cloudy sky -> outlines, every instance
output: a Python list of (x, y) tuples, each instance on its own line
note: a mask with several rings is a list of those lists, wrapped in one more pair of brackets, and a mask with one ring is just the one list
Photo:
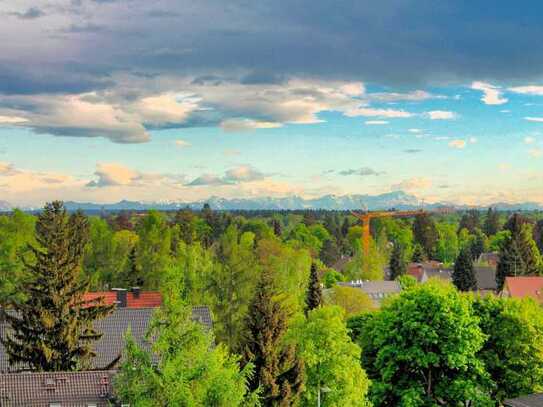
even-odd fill
[(543, 4), (539, 1), (499, 2), (448, 1), (404, 0), (358, 1), (178, 0), (2, 0), (0, 10), (0, 198), (19, 205), (37, 205), (52, 199), (106, 202), (121, 200), (196, 200), (211, 196), (236, 197), (376, 193), (403, 190), (425, 199), (484, 204), (495, 201), (543, 201), (543, 24)]

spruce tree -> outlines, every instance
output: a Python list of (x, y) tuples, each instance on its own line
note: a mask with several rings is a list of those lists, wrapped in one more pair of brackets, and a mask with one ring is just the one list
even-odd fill
[(463, 247), (455, 261), (454, 270), (452, 276), (452, 280), (455, 286), (461, 291), (471, 291), (477, 289), (477, 282), (475, 276), (473, 265), (472, 253), (469, 247)]
[(412, 262), (419, 263), (423, 262), (426, 258), (425, 255), (424, 250), (421, 245), (417, 244), (415, 244), (413, 251), (412, 258)]
[(318, 307), (322, 304), (322, 290), (318, 274), (317, 268), (314, 262), (311, 267), (306, 297), (306, 313)]
[(404, 254), (404, 250), (401, 244), (395, 242), (391, 255), (390, 264), (389, 263), (390, 271), (390, 276), (391, 280), (395, 280), (400, 276), (405, 274), (407, 270), (407, 265), (405, 261)]
[(113, 307), (103, 305), (97, 301), (87, 302), (82, 298), (89, 286), (89, 281), (84, 279), (80, 271), (80, 266), (85, 246), (88, 240), (88, 220), (80, 212), (69, 216), (63, 206), (62, 202), (56, 201), (45, 205), (43, 212), (39, 215), (36, 227), (36, 240), (39, 244), (30, 248), (36, 260), (24, 263), (30, 279), (20, 288), (29, 294), (24, 302), (11, 304), (12, 312), (6, 313), (5, 317), (11, 328), (10, 332), (1, 340), (6, 350), (11, 365), (23, 364), (36, 371), (69, 371), (79, 369), (93, 356), (92, 343), (102, 336), (92, 328), (94, 320), (106, 316)]
[(507, 276), (518, 276), (524, 274), (525, 265), (522, 256), (522, 254), (516, 240), (509, 238), (503, 243), (499, 253), (499, 260), (497, 266), (496, 275), (497, 289), (501, 290)]
[(543, 218), (536, 223), (536, 224), (534, 228), (534, 239), (539, 250), (542, 255), (543, 253)]
[(243, 355), (246, 363), (251, 362), (254, 366), (254, 374), (249, 381), (249, 388), (253, 391), (260, 389), (260, 400), (263, 406), (278, 406), (285, 407), (297, 404), (300, 398), (304, 381), (304, 370), (303, 363), (296, 355), (293, 345), (285, 344), (283, 340), (287, 330), (288, 316), (284, 308), (274, 297), (272, 277), (269, 272), (263, 272), (253, 300), (250, 306), (247, 322), (247, 335)]

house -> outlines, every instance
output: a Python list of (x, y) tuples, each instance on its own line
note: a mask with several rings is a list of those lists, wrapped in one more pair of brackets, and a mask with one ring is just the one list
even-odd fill
[(518, 398), (506, 400), (503, 403), (505, 407), (539, 407), (543, 406), (543, 393), (538, 393), (540, 394), (535, 394), (524, 396)]
[(474, 271), (477, 283), (478, 292), (482, 294), (495, 293), (497, 289), (496, 276), (496, 270), (494, 267), (486, 266), (474, 266)]
[(398, 281), (370, 281), (356, 280), (349, 282), (338, 282), (337, 284), (342, 286), (346, 286), (360, 289), (368, 295), (374, 302), (378, 307), (385, 298), (393, 294), (401, 293), (401, 287)]
[(13, 373), (0, 375), (0, 406), (5, 407), (62, 407), (66, 406), (103, 407), (110, 406), (113, 400), (113, 381), (114, 371), (84, 371), (82, 372), (55, 372)]
[[(131, 308), (121, 307), (115, 309), (111, 314), (102, 319), (95, 321), (94, 326), (97, 331), (103, 333), (102, 337), (94, 343), (94, 351), (96, 355), (90, 362), (89, 369), (98, 370), (108, 370), (117, 366), (121, 358), (125, 343), (125, 334), (129, 329), (132, 336), (138, 345), (144, 348), (148, 349), (150, 344), (145, 338), (152, 318), (155, 312), (155, 308)], [(201, 306), (192, 308), (192, 319), (199, 322), (208, 330), (212, 330), (212, 321), (209, 309), (205, 306)], [(3, 373), (26, 370), (26, 366), (10, 366), (7, 354), (2, 344), (0, 344), (0, 373)], [(0, 321), (0, 335), (4, 336), (9, 329), (9, 325), (4, 321)]]
[(407, 274), (413, 276), (419, 283), (423, 283), (432, 278), (439, 278), (448, 281), (452, 281), (452, 269), (445, 268), (441, 262), (431, 260), (433, 261), (418, 263), (411, 263), (408, 265)]
[(129, 290), (121, 288), (115, 288), (110, 291), (96, 292), (90, 292), (85, 294), (83, 298), (86, 301), (98, 300), (100, 297), (105, 304), (110, 305), (117, 304), (118, 307), (138, 308), (159, 307), (162, 303), (162, 296), (160, 292), (156, 291), (141, 291), (139, 287), (134, 287)]
[(487, 264), (490, 267), (496, 268), (499, 260), (499, 256), (498, 252), (485, 252), (480, 255), (477, 261), (479, 263)]
[(500, 295), (503, 297), (524, 298), (528, 297), (534, 299), (539, 303), (543, 303), (543, 277), (535, 276), (523, 276), (519, 277), (506, 277), (502, 291)]

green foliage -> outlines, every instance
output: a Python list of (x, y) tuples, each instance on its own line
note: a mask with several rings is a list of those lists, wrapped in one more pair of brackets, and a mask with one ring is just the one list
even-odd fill
[(459, 242), (456, 225), (453, 223), (446, 223), (440, 222), (436, 224), (436, 226), (438, 231), (439, 237), (436, 247), (436, 259), (444, 263), (453, 263), (459, 252)]
[(497, 234), (500, 230), (500, 222), (499, 215), (497, 211), (489, 208), (483, 225), (483, 229), (484, 233), (488, 236), (492, 236)]
[(330, 288), (334, 286), (337, 282), (342, 281), (343, 281), (343, 275), (337, 271), (332, 269), (330, 269), (323, 274), (323, 283), (325, 287), (326, 288)]
[(469, 400), (477, 406), (492, 405), (487, 395), (488, 379), (483, 363), (478, 360), (477, 355), (482, 348), (486, 338), (478, 325), (478, 318), (473, 315), (469, 298), (462, 296), (452, 286), (430, 282), (410, 288), (385, 304), (380, 311), (365, 318), (363, 327), (359, 327), (360, 336), (358, 340), (364, 352), (363, 364), (372, 382), (371, 391), (371, 398), (375, 405), (408, 406), (466, 405)]
[(371, 311), (375, 309), (375, 306), (373, 302), (367, 294), (358, 288), (336, 285), (331, 289), (326, 301), (327, 304), (339, 306), (344, 310), (347, 317), (365, 312)]
[(417, 281), (415, 277), (405, 274), (407, 275), (402, 275), (398, 277), (398, 281), (402, 289), (403, 290), (404, 290), (408, 289), (417, 285)]
[(476, 230), (480, 228), (480, 214), (478, 210), (472, 209), (463, 214), (461, 218), (459, 223), (458, 230), (467, 229), (470, 234), (475, 234)]
[(305, 363), (307, 378), (302, 402), (302, 406), (312, 406), (316, 405), (319, 390), (326, 387), (327, 391), (321, 393), (322, 405), (327, 407), (358, 406), (367, 406), (366, 395), (369, 384), (367, 377), (359, 362), (361, 351), (359, 347), (350, 340), (344, 320), (344, 314), (341, 308), (333, 306), (325, 306), (314, 310), (309, 313), (307, 318), (301, 317), (294, 321), (289, 332), (289, 342), (296, 345), (298, 353)]
[(311, 266), (308, 286), (306, 296), (306, 305), (305, 309), (306, 313), (320, 306), (323, 302), (322, 295), (322, 290), (320, 280), (318, 274), (317, 267), (314, 262)]
[[(119, 399), (131, 405), (151, 407), (176, 406), (205, 406), (222, 407), (255, 405), (255, 396), (248, 392), (248, 381), (252, 373), (252, 365), (248, 364), (240, 371), (238, 357), (230, 355), (223, 345), (215, 346), (210, 332), (205, 332), (201, 324), (191, 321), (191, 310), (184, 301), (182, 297), (183, 288), (182, 275), (170, 270), (165, 272), (163, 288), (164, 304), (154, 318), (148, 336), (155, 338), (152, 351), (142, 349), (128, 335), (124, 361), (115, 380), (115, 389)], [(157, 365), (153, 365), (153, 354), (158, 361)]]
[(284, 344), (283, 340), (287, 329), (288, 315), (284, 307), (274, 296), (274, 291), (271, 274), (264, 272), (261, 277), (254, 298), (251, 303), (247, 321), (247, 333), (244, 345), (244, 358), (246, 362), (254, 364), (255, 374), (249, 379), (249, 386), (252, 391), (259, 391), (261, 403), (265, 406), (279, 406), (284, 407), (295, 405), (298, 401), (303, 387), (304, 377), (304, 369), (303, 362), (295, 355), (293, 344)]
[(434, 257), (437, 243), (439, 236), (435, 222), (430, 215), (426, 213), (421, 214), (416, 216), (413, 225), (413, 233), (415, 242), (419, 244), (424, 250), (426, 256), (431, 259)]
[(492, 252), (497, 252), (502, 248), (504, 244), (508, 239), (510, 235), (510, 231), (504, 230), (506, 231), (501, 231), (491, 236), (488, 243), (488, 250)]
[(493, 383), (491, 395), (492, 399), (501, 402), (507, 398), (513, 398), (526, 394), (537, 393), (543, 391), (543, 317), (540, 306), (531, 300), (506, 299), (489, 296), (484, 298), (476, 297), (474, 301), (474, 312), (480, 319), (480, 327), (487, 337), (484, 346), (479, 352), (478, 356), (484, 363)]
[(211, 253), (203, 248), (200, 243), (189, 244), (181, 242), (178, 245), (176, 256), (172, 262), (170, 272), (180, 274), (183, 280), (182, 289), (182, 296), (190, 305), (201, 305), (208, 304), (210, 300), (208, 292), (208, 283), (211, 279), (215, 268), (214, 260)]
[(469, 247), (465, 247), (461, 249), (460, 253), (457, 258), (454, 265), (454, 270), (452, 276), (452, 281), (455, 286), (461, 291), (469, 291), (477, 289), (477, 283), (474, 271), (472, 253)]
[(413, 251), (412, 258), (412, 262), (419, 263), (420, 263), (426, 260), (426, 255), (423, 248), (420, 244), (415, 244)]
[(334, 238), (331, 238), (324, 241), (322, 249), (319, 256), (322, 262), (326, 265), (330, 267), (334, 266), (334, 265), (341, 257), (341, 252)]
[(7, 303), (15, 312), (4, 315), (12, 330), (7, 336), (1, 339), (12, 365), (22, 363), (37, 371), (69, 371), (84, 367), (93, 355), (92, 343), (102, 336), (93, 329), (92, 323), (97, 319), (104, 317), (111, 311), (111, 307), (83, 301), (83, 294), (88, 290), (89, 282), (81, 277), (80, 267), (85, 245), (88, 240), (88, 221), (81, 213), (68, 216), (61, 202), (57, 201), (45, 205), (43, 212), (39, 216), (36, 226), (36, 245), (31, 246), (34, 259), (32, 263), (24, 262), (29, 279), (18, 289), (29, 294), (24, 301)]
[(384, 280), (384, 268), (387, 263), (387, 257), (385, 252), (384, 254), (371, 238), (370, 243), (368, 256), (364, 256), (362, 252), (360, 240), (354, 242), (355, 251), (352, 259), (346, 266), (344, 272), (348, 279), (352, 280), (356, 279), (369, 280)]
[(393, 249), (389, 265), (390, 269), (390, 277), (393, 281), (400, 276), (405, 274), (407, 271), (407, 263), (406, 258), (403, 247), (399, 243), (395, 243)]

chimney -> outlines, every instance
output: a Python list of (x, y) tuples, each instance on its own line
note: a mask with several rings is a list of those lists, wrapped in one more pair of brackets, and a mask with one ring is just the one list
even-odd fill
[(132, 287), (131, 291), (132, 291), (134, 299), (139, 299), (140, 297), (140, 291), (141, 293), (140, 287)]
[(112, 291), (117, 293), (116, 294), (116, 301), (117, 307), (122, 308), (126, 308), (127, 306), (127, 290), (122, 288), (113, 288)]

